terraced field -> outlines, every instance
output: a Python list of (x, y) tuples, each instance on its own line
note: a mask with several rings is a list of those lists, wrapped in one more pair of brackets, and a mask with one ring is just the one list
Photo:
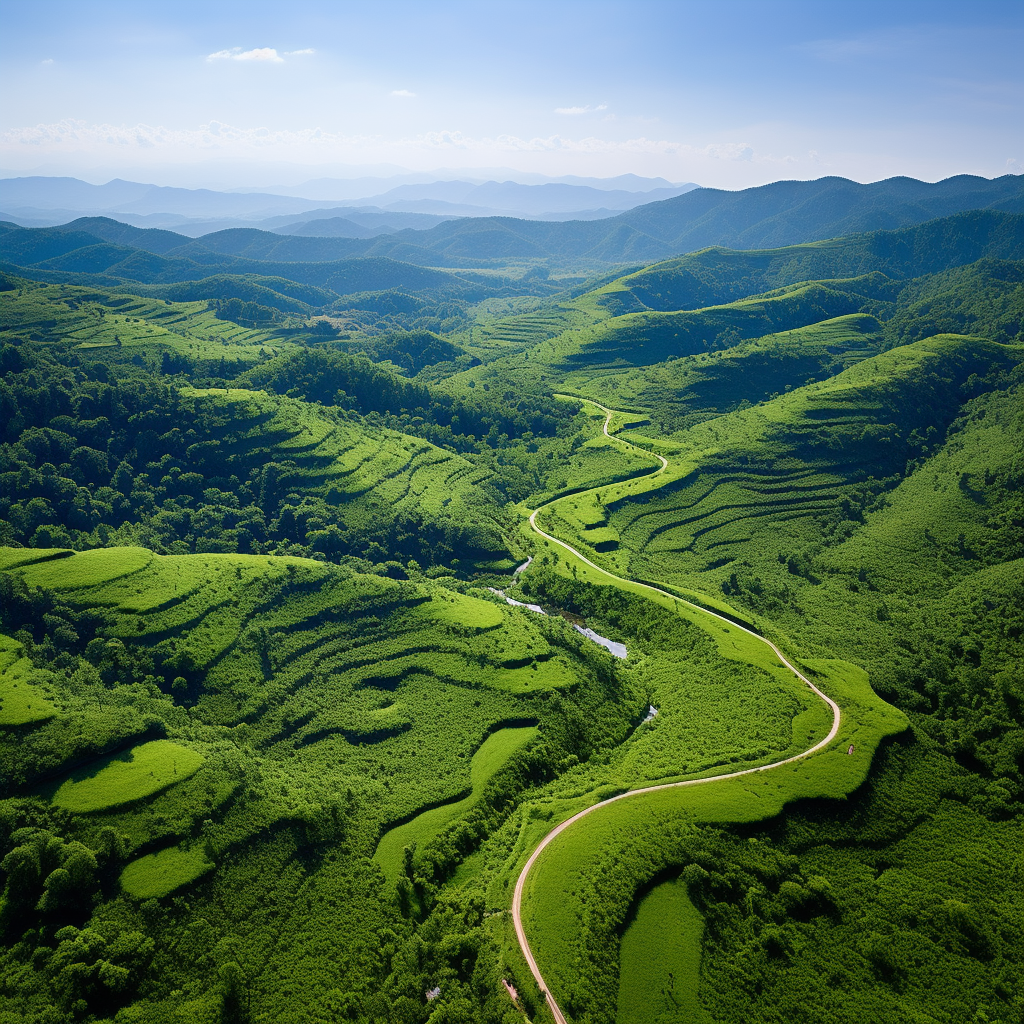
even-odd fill
[(302, 508), (302, 498), (315, 498), (325, 503), (330, 519), (356, 531), (373, 521), (377, 509), (386, 509), (389, 516), (430, 523), (443, 538), (446, 523), (458, 524), (464, 554), (484, 562), (510, 563), (495, 520), (493, 504), (481, 489), (489, 477), (488, 470), (424, 440), (383, 428), (370, 430), (356, 419), (349, 419), (298, 401), (241, 389), (182, 389), (181, 394), (220, 420), (209, 440), (190, 449), (191, 458), (225, 466), (238, 475), (259, 481), (258, 486), (281, 502), (282, 522), (312, 517), (329, 522), (322, 507)]
[(686, 356), (643, 368), (616, 368), (567, 374), (561, 387), (566, 391), (619, 407), (641, 409), (666, 433), (673, 433), (703, 419), (730, 411), (744, 404), (755, 404), (817, 380), (823, 380), (880, 351), (881, 324), (870, 314), (857, 313), (739, 343), (720, 351)]
[(808, 282), (722, 305), (691, 311), (626, 313), (539, 346), (530, 358), (538, 359), (563, 372), (584, 369), (599, 369), (623, 365), (648, 366), (670, 359), (728, 346), (737, 342), (861, 312), (867, 297), (856, 291), (860, 281)]
[(507, 300), (492, 300), (474, 307), (475, 319), (471, 328), (461, 332), (456, 336), (459, 344), (479, 360), (486, 364), (498, 359), (523, 352), (544, 341), (556, 337), (572, 327), (589, 322), (589, 318), (572, 306), (535, 302), (530, 304), (539, 307), (520, 312), (509, 308)]
[(219, 446), (230, 456), (237, 454), (240, 462), (274, 454), (291, 465), (277, 481), (281, 488), (323, 492), (333, 505), (372, 493), (379, 500), (396, 509), (415, 508), (428, 513), (438, 511), (455, 501), (469, 499), (486, 475), (464, 459), (417, 438), (387, 430), (371, 432), (353, 421), (319, 416), (302, 403), (291, 403), (256, 392), (239, 389), (183, 390), (181, 395), (209, 400), (216, 411), (224, 415), (231, 434)]
[[(618, 918), (612, 902), (612, 927), (626, 915), (636, 889), (659, 870), (639, 854), (637, 836), (657, 848), (659, 834), (678, 827), (679, 821), (750, 821), (773, 815), (788, 801), (811, 795), (843, 795), (863, 782), (876, 746), (885, 736), (905, 729), (905, 718), (873, 695), (864, 676), (850, 664), (819, 665), (811, 672), (827, 679), (831, 697), (788, 661), (777, 646), (731, 618), (677, 597), (666, 590), (623, 578), (605, 569), (538, 525), (539, 508), (531, 514), (529, 524), (546, 545), (560, 548), (573, 575), (643, 593), (668, 605), (712, 634), (724, 656), (764, 668), (780, 663), (810, 689), (831, 711), (831, 727), (825, 732), (812, 711), (794, 721), (794, 741), (802, 746), (796, 752), (754, 767), (629, 790), (580, 809), (545, 834), (521, 868), (513, 898), (513, 914), (517, 938), (527, 963), (557, 1024), (568, 1024), (549, 986), (553, 976), (557, 990), (578, 1013), (586, 1008), (585, 990), (594, 984), (592, 977), (581, 978), (577, 964), (587, 956), (588, 941), (599, 949), (608, 947), (609, 898), (603, 886), (611, 863), (634, 875), (619, 894)], [(660, 466), (643, 481), (654, 488), (671, 478), (668, 460), (660, 456)], [(595, 894), (603, 908), (602, 920), (593, 923), (586, 914), (587, 893)], [(770, 782), (760, 783), (761, 773), (799, 763), (802, 769), (796, 775), (772, 774)], [(848, 742), (847, 757), (859, 748), (857, 762), (835, 759)], [(616, 414), (605, 408), (605, 435)], [(572, 497), (551, 502), (547, 509), (576, 500)], [(601, 500), (597, 491), (588, 492), (596, 504)], [(803, 761), (817, 754), (806, 770)], [(847, 711), (841, 716), (839, 700)]]
[[(364, 841), (371, 844), (380, 825), (484, 785), (483, 777), (469, 783), (471, 755), (498, 721), (536, 717), (535, 696), (574, 685), (579, 641), (570, 629), (484, 599), (425, 583), (404, 583), (377, 576), (361, 576), (310, 560), (236, 555), (160, 556), (138, 549), (104, 549), (40, 562), (13, 570), (26, 585), (55, 593), (71, 608), (94, 616), (111, 670), (134, 650), (146, 655), (170, 697), (201, 727), (188, 749), (164, 739), (132, 747), (130, 753), (51, 785), (54, 802), (72, 811), (95, 813), (181, 786), (194, 773), (202, 779), (204, 757), (217, 763), (216, 729), (240, 729), (262, 758), (264, 777), (287, 779), (299, 798), (283, 802), (294, 813), (301, 804), (325, 800), (343, 778), (378, 810), (363, 818)], [(39, 694), (49, 716), (62, 729), (67, 721)], [(160, 836), (158, 831), (138, 836), (139, 847), (152, 847)], [(460, 721), (460, 738), (453, 741), (449, 722)], [(487, 776), (501, 766), (487, 759)]]
[(109, 357), (125, 358), (150, 353), (158, 358), (165, 352), (195, 360), (241, 365), (256, 363), (261, 357), (289, 350), (295, 346), (266, 330), (253, 330), (216, 317), (206, 302), (172, 302), (77, 286), (32, 284), (5, 295), (0, 330), (18, 338), (40, 342), (74, 340), (83, 351), (94, 353), (100, 349)]
[[(731, 576), (755, 550), (763, 567), (774, 562), (783, 573), (803, 573), (797, 551), (805, 544), (808, 530), (821, 530), (858, 515), (857, 508), (876, 494), (884, 477), (897, 473), (925, 447), (929, 428), (933, 435), (944, 410), (954, 411), (953, 396), (974, 374), (1015, 361), (1014, 349), (946, 335), (861, 360), (833, 377), (763, 403), (696, 425), (675, 439), (658, 442), (636, 430), (636, 443), (652, 451), (674, 454), (674, 466), (656, 492), (640, 481), (604, 489), (600, 503), (595, 496), (579, 495), (542, 514), (541, 522), (582, 541), (591, 552), (603, 554), (609, 568), (641, 578), (656, 578), (706, 594), (726, 593), (741, 584)], [(600, 543), (588, 543), (596, 525), (601, 528)]]

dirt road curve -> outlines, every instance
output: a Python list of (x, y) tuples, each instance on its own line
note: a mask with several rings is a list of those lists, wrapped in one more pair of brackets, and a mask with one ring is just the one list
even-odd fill
[[(544, 980), (535, 959), (524, 930), (521, 909), (523, 892), (529, 873), (544, 850), (556, 837), (586, 816), (616, 801), (635, 798), (656, 791), (706, 784), (770, 770), (804, 759), (829, 745), (837, 735), (841, 719), (840, 707), (793, 666), (774, 643), (751, 630), (724, 616), (694, 604), (666, 591), (648, 584), (627, 580), (600, 567), (565, 542), (547, 533), (537, 526), (536, 515), (559, 498), (532, 512), (529, 520), (531, 528), (541, 537), (559, 546), (587, 565), (614, 581), (632, 584), (682, 603), (699, 612), (728, 624), (729, 628), (741, 630), (769, 647), (782, 665), (789, 670), (831, 709), (833, 716), (832, 726), (827, 736), (803, 752), (773, 763), (709, 777), (636, 789), (593, 805), (579, 812), (557, 826), (545, 836), (526, 863), (518, 877), (514, 892), (512, 911), (517, 938), (527, 963), (542, 992), (557, 1024), (569, 1024)], [(622, 444), (648, 455), (653, 454), (609, 433), (609, 427), (614, 411), (588, 400), (582, 400), (605, 413), (604, 434)], [(658, 476), (668, 468), (668, 461), (664, 456), (656, 455), (661, 464), (649, 477)]]

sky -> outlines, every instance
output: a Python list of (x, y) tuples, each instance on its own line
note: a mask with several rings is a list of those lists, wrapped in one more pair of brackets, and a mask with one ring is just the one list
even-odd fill
[(1024, 3), (875, 0), (735, 0), (655, 2), (504, 2), (312, 2), (0, 0), (0, 176), (65, 173), (98, 183), (116, 177), (187, 186), (232, 187), (296, 184), (311, 177), (436, 170), (604, 177), (628, 173), (738, 190), (776, 180), (841, 175), (865, 183), (901, 174), (932, 181), (960, 172), (992, 177), (1024, 170)]

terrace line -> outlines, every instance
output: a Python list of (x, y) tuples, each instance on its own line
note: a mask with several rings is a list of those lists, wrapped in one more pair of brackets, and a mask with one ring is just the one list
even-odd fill
[[(543, 531), (536, 523), (536, 514), (561, 499), (556, 498), (530, 513), (529, 523), (533, 531), (541, 537), (559, 546), (591, 568), (616, 582), (632, 584), (686, 605), (692, 609), (727, 624), (730, 629), (739, 629), (769, 647), (783, 666), (789, 670), (831, 709), (833, 716), (832, 726), (827, 736), (803, 752), (770, 764), (709, 777), (640, 788), (594, 804), (575, 814), (548, 832), (527, 861), (518, 877), (513, 896), (512, 913), (517, 938), (525, 959), (557, 1024), (569, 1024), (544, 980), (530, 947), (522, 921), (521, 906), (526, 879), (541, 854), (554, 839), (585, 816), (614, 802), (664, 790), (706, 784), (770, 770), (804, 759), (829, 745), (835, 738), (840, 728), (841, 714), (838, 704), (818, 688), (791, 663), (774, 643), (754, 631), (719, 613), (709, 610), (652, 585), (620, 577), (597, 565), (567, 543)], [(603, 430), (607, 437), (649, 455), (653, 454), (625, 439), (613, 436), (608, 430), (614, 411), (590, 400), (576, 398), (601, 410), (606, 415)], [(661, 465), (646, 478), (658, 476), (668, 468), (668, 461), (664, 456), (656, 455)]]

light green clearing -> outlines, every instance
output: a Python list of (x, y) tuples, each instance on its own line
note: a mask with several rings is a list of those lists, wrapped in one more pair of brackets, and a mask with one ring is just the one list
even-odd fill
[(501, 624), (503, 620), (502, 610), (492, 602), (454, 592), (443, 591), (434, 594), (431, 601), (425, 608), (425, 612), (432, 618), (439, 621), (482, 630), (491, 629)]
[(200, 849), (185, 851), (178, 847), (173, 847), (137, 859), (126, 866), (120, 877), (121, 885), (126, 892), (139, 899), (162, 897), (202, 876), (215, 866)]
[(479, 799), (485, 785), (510, 758), (536, 736), (538, 731), (536, 727), (519, 727), (501, 729), (489, 735), (473, 756), (470, 768), (472, 792), (460, 800), (427, 810), (411, 821), (388, 831), (379, 842), (373, 858), (382, 868), (390, 881), (397, 881), (402, 872), (404, 863), (403, 849), (415, 843), (421, 846), (440, 833), (445, 826), (472, 808)]
[(132, 547), (115, 547), (103, 549), (94, 549), (75, 554), (70, 557), (54, 559), (29, 565), (22, 570), (26, 583), (46, 589), (63, 590), (97, 586), (133, 573), (147, 566), (155, 557), (153, 553), (145, 549)]
[(67, 810), (81, 813), (104, 810), (149, 796), (194, 774), (204, 761), (203, 755), (164, 739), (141, 744), (128, 752), (108, 759), (100, 764), (77, 772), (60, 786), (53, 798), (54, 804)]
[(62, 549), (44, 549), (46, 550), (6, 547), (0, 547), (0, 572), (20, 566), (70, 556), (72, 552)]
[(9, 637), (0, 636), (0, 726), (18, 726), (45, 720), (55, 716), (57, 709), (43, 694), (40, 688), (29, 680), (35, 670), (30, 660), (23, 656), (22, 645)]
[(633, 920), (622, 937), (620, 948), (620, 974), (616, 1024), (697, 1024), (707, 1019), (697, 999), (702, 936), (704, 924), (700, 914), (689, 898), (685, 884), (680, 879), (659, 884), (644, 897)]

